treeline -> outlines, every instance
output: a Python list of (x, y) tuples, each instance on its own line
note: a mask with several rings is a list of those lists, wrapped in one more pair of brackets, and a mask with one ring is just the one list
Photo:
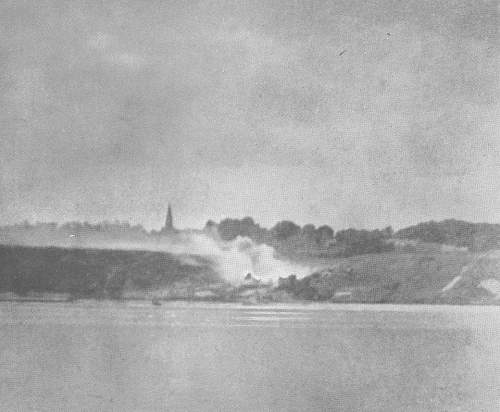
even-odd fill
[[(330, 226), (324, 225), (317, 227), (309, 223), (302, 227), (291, 221), (281, 221), (269, 229), (259, 226), (250, 216), (242, 219), (225, 219), (217, 223), (208, 220), (204, 230), (208, 234), (215, 232), (222, 240), (229, 241), (239, 236), (251, 238), (254, 242), (267, 244), (275, 248), (279, 253), (291, 257), (346, 257), (356, 255), (389, 251), (395, 247), (392, 238), (450, 245), (476, 251), (482, 251), (500, 248), (500, 224), (474, 223), (453, 219), (426, 222), (404, 228), (394, 234), (390, 226), (381, 230), (370, 230), (346, 229), (335, 232)], [(0, 243), (35, 245), (48, 245), (74, 247), (87, 247), (94, 244), (100, 246), (113, 241), (132, 241), (145, 244), (156, 239), (162, 233), (153, 230), (149, 232), (140, 225), (131, 225), (127, 222), (120, 221), (95, 223), (81, 222), (68, 222), (63, 224), (51, 223), (39, 223), (31, 224), (26, 221), (19, 224), (0, 227)]]
[(341, 256), (346, 257), (359, 254), (376, 253), (392, 250), (395, 246), (389, 241), (393, 235), (392, 227), (388, 227), (382, 230), (359, 230), (353, 229), (341, 230), (335, 233), (330, 226), (324, 225), (317, 227), (311, 224), (307, 224), (302, 227), (290, 221), (281, 221), (269, 229), (261, 227), (250, 216), (242, 219), (224, 219), (218, 224), (212, 221), (207, 222), (205, 229), (209, 233), (215, 231), (222, 240), (229, 241), (239, 236), (248, 237), (257, 243), (264, 243), (273, 247), (280, 253), (292, 257), (330, 257)]
[(123, 234), (127, 233), (132, 234), (147, 234), (148, 232), (140, 225), (131, 225), (129, 222), (116, 220), (112, 222), (108, 221), (105, 221), (93, 224), (94, 223), (76, 221), (66, 222), (62, 224), (59, 224), (55, 222), (41, 222), (31, 223), (25, 220), (21, 223), (11, 225), (3, 226), (0, 229), (6, 233), (10, 232), (14, 233), (19, 232), (33, 232), (53, 234), (57, 234), (58, 233), (63, 235), (72, 234), (97, 233), (110, 233)]
[(81, 222), (75, 221), (58, 224), (54, 222), (32, 224), (26, 221), (22, 223), (0, 227), (0, 243), (7, 244), (39, 246), (86, 247), (103, 247), (115, 241), (142, 243), (147, 241), (151, 236), (141, 225), (131, 225), (127, 222), (122, 222), (118, 221), (110, 222), (106, 221), (94, 224), (87, 222)]
[(452, 219), (449, 219), (438, 222), (432, 221), (422, 223), (399, 230), (395, 236), (400, 239), (415, 240), (451, 245), (458, 247), (464, 247), (476, 251), (482, 251), (500, 248), (500, 225), (496, 224), (478, 223), (473, 223)]
[(22, 296), (29, 292), (37, 292), (66, 293), (79, 298), (85, 297), (100, 298), (119, 298), (125, 290), (149, 290), (160, 289), (181, 282), (191, 285), (196, 285), (219, 281), (219, 277), (215, 271), (212, 262), (206, 258), (190, 255), (188, 261), (179, 256), (161, 252), (90, 249), (71, 249), (52, 247), (39, 247), (5, 246), (0, 245), (0, 292), (13, 292)]

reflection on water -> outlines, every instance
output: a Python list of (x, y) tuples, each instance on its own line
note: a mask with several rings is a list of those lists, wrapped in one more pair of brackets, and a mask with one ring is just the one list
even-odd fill
[(36, 411), (70, 410), (107, 411), (218, 410), (275, 411), (333, 410), (344, 411), (430, 410), (497, 411), (500, 401), (500, 309), (492, 307), (472, 307), (300, 305), (248, 306), (220, 304), (169, 304), (157, 307), (145, 302), (87, 302), (48, 304), (4, 303), (0, 304), (0, 411)]

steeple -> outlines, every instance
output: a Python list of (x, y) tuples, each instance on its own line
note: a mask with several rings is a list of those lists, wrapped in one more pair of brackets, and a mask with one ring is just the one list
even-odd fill
[(173, 233), (175, 230), (173, 225), (173, 221), (172, 212), (170, 204), (168, 204), (168, 208), (165, 223), (165, 225), (162, 231), (165, 232), (169, 233)]

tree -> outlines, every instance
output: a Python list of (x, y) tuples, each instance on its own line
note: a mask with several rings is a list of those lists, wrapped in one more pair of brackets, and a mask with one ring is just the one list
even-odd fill
[(307, 224), (303, 226), (302, 231), (301, 231), (304, 236), (310, 239), (314, 238), (316, 234), (316, 230), (315, 225), (311, 224)]
[(317, 230), (319, 240), (323, 242), (326, 241), (330, 240), (334, 238), (334, 232), (332, 228), (326, 225), (322, 225), (324, 226), (320, 226)]
[(274, 226), (271, 230), (275, 238), (279, 240), (283, 240), (295, 235), (300, 234), (301, 228), (293, 222), (289, 221), (281, 221)]
[(240, 235), (240, 221), (236, 219), (224, 219), (219, 223), (218, 230), (219, 235), (221, 239), (227, 241), (235, 239), (236, 237)]
[(385, 237), (388, 239), (392, 238), (394, 236), (394, 232), (392, 226), (386, 226), (382, 231)]

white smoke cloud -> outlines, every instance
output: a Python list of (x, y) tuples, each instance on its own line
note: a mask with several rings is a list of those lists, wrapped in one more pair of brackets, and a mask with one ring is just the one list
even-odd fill
[(221, 270), (225, 279), (233, 283), (239, 283), (245, 274), (250, 273), (258, 279), (264, 282), (271, 282), (275, 283), (279, 277), (286, 277), (292, 274), (295, 274), (300, 277), (308, 275), (312, 269), (291, 262), (278, 259), (275, 256), (275, 250), (270, 246), (263, 244), (255, 244), (251, 239), (247, 238), (237, 237), (234, 241), (227, 243), (220, 248), (221, 252), (216, 256)]
[(264, 244), (257, 244), (249, 238), (240, 237), (228, 242), (215, 239), (204, 234), (195, 234), (191, 235), (182, 235), (171, 240), (167, 238), (161, 242), (160, 249), (170, 253), (186, 255), (192, 254), (206, 256), (213, 260), (219, 273), (225, 280), (234, 284), (239, 284), (247, 273), (264, 282), (276, 282), (279, 277), (286, 277), (294, 273), (299, 277), (306, 276), (312, 272), (312, 268), (276, 258), (274, 248)]

